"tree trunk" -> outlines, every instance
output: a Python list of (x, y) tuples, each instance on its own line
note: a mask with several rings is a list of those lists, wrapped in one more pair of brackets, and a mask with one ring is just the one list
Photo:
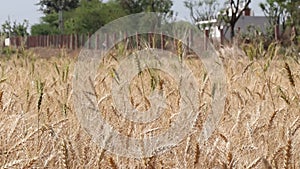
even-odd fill
[(231, 23), (230, 26), (230, 38), (232, 43), (233, 41), (233, 39), (235, 35), (235, 29), (234, 31), (235, 25), (235, 23)]

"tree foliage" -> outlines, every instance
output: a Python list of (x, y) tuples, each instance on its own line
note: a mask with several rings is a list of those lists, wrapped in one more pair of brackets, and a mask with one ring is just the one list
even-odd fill
[(208, 20), (217, 18), (217, 16), (219, 11), (218, 6), (219, 8), (219, 2), (218, 4), (217, 0), (186, 0), (185, 2), (184, 0), (185, 7), (187, 7), (190, 11), (190, 15), (193, 22), (195, 23), (199, 21)]
[(65, 14), (65, 33), (69, 34), (72, 33), (93, 33), (101, 27), (111, 21), (126, 15), (126, 13), (118, 3), (111, 1), (110, 1), (106, 3), (101, 2), (98, 0), (81, 0), (79, 7), (74, 10), (69, 12)]
[(41, 18), (41, 23), (33, 25), (31, 28), (31, 35), (48, 35), (59, 34), (60, 32), (60, 30), (58, 28), (59, 24), (58, 17), (58, 13), (51, 13), (46, 15), (42, 17)]
[(25, 20), (21, 23), (17, 23), (16, 21), (12, 22), (11, 22), (10, 19), (6, 20), (4, 24), (2, 24), (2, 34), (3, 32), (6, 36), (7, 37), (17, 36), (21, 36), (23, 37), (28, 35), (27, 28), (28, 30), (29, 22), (26, 20)]
[(173, 16), (173, 10), (171, 10), (173, 4), (172, 0), (114, 0), (119, 3), (128, 14), (131, 14), (143, 12), (159, 12), (164, 14), (164, 17), (169, 17)]
[(45, 23), (40, 23), (42, 24), (36, 24), (31, 27), (31, 35), (49, 35), (58, 34), (61, 32), (56, 28), (58, 27), (55, 27), (49, 24)]
[(63, 15), (64, 25), (64, 32), (59, 31), (59, 16), (57, 12), (53, 12), (51, 13), (45, 14), (45, 16), (41, 18), (42, 22), (38, 24), (32, 26), (31, 33), (33, 35), (38, 35), (57, 34), (62, 33), (67, 34), (80, 33), (78, 34), (85, 33), (93, 33), (100, 28), (100, 27), (113, 20), (126, 15), (127, 14), (123, 9), (120, 4), (114, 1), (109, 1), (105, 3), (101, 1), (97, 0), (81, 0), (75, 9), (67, 10), (69, 11), (64, 11)]
[(300, 13), (300, 1), (298, 0), (290, 0), (292, 1), (288, 1), (286, 7), (287, 7), (287, 11), (289, 15), (288, 21), (290, 25), (294, 25), (298, 27), (300, 27), (300, 21), (299, 17)]
[[(300, 18), (299, 20), (300, 11), (299, 6), (300, 8), (300, 1), (296, 0), (292, 0), (288, 1), (284, 0), (266, 0), (266, 2), (262, 3), (260, 3), (260, 7), (263, 11), (266, 17), (268, 17), (269, 22), (271, 26), (275, 25), (281, 25), (282, 31), (283, 34), (288, 26), (296, 30), (296, 28), (300, 29)], [(273, 37), (274, 35), (274, 29), (271, 27), (269, 32)]]
[(39, 6), (40, 6), (40, 12), (41, 10), (44, 14), (57, 13), (61, 10), (66, 11), (68, 11), (77, 8), (79, 3), (79, 0), (38, 0), (40, 1), (36, 4)]
[(285, 17), (286, 9), (285, 11), (286, 6), (285, 2), (287, 2), (284, 0), (266, 0), (266, 2), (258, 4), (264, 13), (264, 15), (268, 17), (270, 25), (274, 25), (278, 24), (278, 25), (285, 22)]
[(32, 34), (36, 35), (41, 34), (45, 35), (48, 34), (55, 34), (62, 33), (59, 29), (59, 17), (58, 12), (60, 11), (60, 7), (63, 6), (62, 11), (63, 9), (64, 34), (81, 33), (93, 33), (101, 27), (111, 21), (126, 15), (135, 13), (144, 12), (159, 12), (164, 14), (160, 18), (164, 17), (168, 17), (173, 15), (171, 8), (173, 4), (172, 0), (110, 0), (106, 1), (96, 0), (40, 0), (38, 4), (36, 4), (40, 6), (40, 10), (44, 12), (45, 16), (41, 18), (41, 23), (32, 26)]

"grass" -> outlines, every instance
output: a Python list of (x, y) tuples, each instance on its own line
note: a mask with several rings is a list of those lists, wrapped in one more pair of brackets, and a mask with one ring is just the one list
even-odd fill
[[(0, 97), (0, 168), (53, 168), (59, 166), (59, 168), (300, 168), (300, 111), (299, 97), (300, 81), (300, 65), (293, 59), (284, 59), (278, 56), (273, 59), (250, 59), (245, 56), (236, 57), (229, 53), (231, 49), (225, 49), (221, 51), (227, 78), (227, 96), (225, 108), (221, 121), (211, 138), (202, 144), (197, 143), (197, 139), (210, 108), (209, 102), (211, 86), (206, 78), (206, 74), (200, 61), (194, 58), (184, 60), (194, 72), (202, 87), (199, 91), (200, 113), (195, 128), (195, 132), (184, 140), (170, 151), (150, 158), (135, 159), (118, 156), (99, 148), (79, 124), (74, 111), (72, 100), (72, 74), (76, 59), (63, 52), (59, 57), (39, 57), (35, 52), (25, 51), (22, 57), (13, 54), (10, 58), (1, 58)], [(179, 106), (178, 101), (180, 97), (177, 86), (173, 79), (165, 73), (155, 70), (142, 71), (131, 83), (131, 102), (138, 110), (146, 110), (150, 107), (146, 98), (153, 89), (163, 90), (167, 100), (167, 110), (159, 119), (150, 124), (137, 124), (121, 119), (112, 104), (112, 99), (110, 95), (110, 85), (115, 78), (113, 71), (118, 64), (118, 58), (115, 53), (104, 59), (96, 81), (88, 83), (93, 83), (103, 117), (118, 131), (127, 136), (140, 138), (143, 134), (156, 135), (165, 132), (172, 122), (172, 118)]]

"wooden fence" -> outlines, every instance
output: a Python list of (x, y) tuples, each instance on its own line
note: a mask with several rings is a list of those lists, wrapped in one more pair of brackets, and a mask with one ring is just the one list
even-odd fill
[(60, 48), (74, 49), (78, 49), (84, 46), (86, 41), (88, 40), (90, 36), (89, 34), (85, 35), (85, 34), (80, 35), (76, 34), (71, 34), (73, 35), (41, 35), (37, 36), (19, 37), (14, 37), (10, 38), (10, 46), (19, 47), (31, 48), (40, 47)]
[[(100, 37), (99, 35), (95, 35), (92, 39), (90, 34), (84, 34), (78, 35), (80, 34), (64, 35), (49, 35), (29, 36), (25, 38), (23, 37), (14, 37), (10, 38), (10, 46), (16, 47), (16, 48), (20, 47), (31, 48), (39, 47), (60, 48), (70, 49), (74, 50), (82, 48), (84, 46), (91, 49), (98, 49), (104, 47), (109, 46), (111, 42), (115, 41), (118, 38), (129, 43), (128, 47), (140, 47), (145, 41), (151, 47), (165, 49), (169, 43), (170, 44), (177, 46), (178, 40), (166, 36), (162, 34), (156, 34), (152, 33), (144, 34), (136, 34), (128, 38), (126, 33), (116, 33), (112, 35), (105, 34), (105, 37)], [(193, 35), (192, 31), (189, 31), (187, 38), (188, 45), (190, 46), (193, 42)], [(208, 44), (209, 40), (209, 33), (207, 30), (205, 33), (206, 36), (203, 39), (203, 43)], [(221, 42), (222, 44), (222, 37)]]
[[(96, 48), (97, 49), (110, 45), (110, 42), (114, 41), (118, 38), (123, 37), (124, 41), (126, 41), (130, 43), (129, 47), (134, 44), (138, 47), (142, 44), (142, 39), (148, 43), (151, 47), (162, 48), (162, 49), (166, 47), (166, 42), (171, 40), (175, 46), (178, 40), (167, 37), (162, 34), (158, 34), (148, 33), (147, 35), (143, 35), (137, 34), (128, 38), (127, 33), (116, 33), (112, 35), (105, 34), (105, 37), (101, 37), (98, 35), (92, 37), (91, 39), (91, 34), (87, 34), (57, 35), (49, 35), (29, 36), (25, 38), (21, 37), (14, 37), (10, 38), (10, 45), (14, 47), (19, 47), (32, 48), (39, 47), (62, 48), (70, 49), (74, 50), (82, 48), (84, 46), (88, 48), (92, 49)], [(204, 35), (203, 42), (206, 49), (209, 42), (213, 42), (216, 46), (224, 45), (226, 39), (222, 28), (220, 31), (221, 37), (213, 40), (210, 36), (209, 30), (204, 30)], [(188, 45), (192, 44), (194, 43), (193, 32), (189, 31), (187, 38)], [(275, 40), (280, 40), (279, 34), (279, 25), (274, 27), (275, 36)], [(236, 32), (239, 33), (239, 31)]]

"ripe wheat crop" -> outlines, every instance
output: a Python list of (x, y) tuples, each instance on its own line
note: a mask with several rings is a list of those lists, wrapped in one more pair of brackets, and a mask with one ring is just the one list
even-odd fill
[[(200, 60), (194, 57), (184, 59), (185, 63), (190, 67), (201, 86), (199, 90), (200, 113), (195, 126), (195, 132), (189, 136), (169, 151), (149, 158), (130, 158), (118, 156), (98, 147), (92, 140), (87, 132), (80, 126), (74, 110), (72, 80), (76, 56), (71, 56), (67, 53), (63, 53), (60, 57), (41, 57), (33, 51), (26, 51), (24, 56), (18, 57), (14, 55), (9, 58), (1, 58), (0, 90), (0, 168), (296, 168), (300, 168), (300, 100), (299, 96), (300, 88), (300, 65), (294, 59), (282, 59), (278, 57), (269, 61), (265, 59), (250, 60), (244, 56), (233, 57), (230, 53), (228, 48), (220, 52), (226, 73), (227, 85), (227, 95), (225, 108), (220, 123), (211, 137), (203, 144), (197, 142), (197, 137), (201, 131), (202, 124), (211, 108), (210, 101), (210, 94), (211, 86)], [(166, 131), (172, 122), (172, 118), (179, 107), (179, 100), (181, 96), (176, 83), (167, 73), (150, 69), (142, 72), (134, 78), (130, 86), (131, 95), (130, 102), (137, 109), (141, 111), (149, 109), (148, 95), (154, 89), (163, 90), (167, 104), (166, 112), (157, 120), (150, 124), (136, 124), (130, 121), (120, 119), (111, 99), (111, 84), (117, 77), (114, 70), (118, 64), (119, 60), (118, 54), (113, 52), (103, 60), (103, 64), (99, 67), (99, 73), (95, 79), (91, 79), (87, 84), (94, 86), (94, 93), (97, 97), (103, 118), (120, 133), (132, 137), (140, 138), (146, 135), (157, 135)]]

